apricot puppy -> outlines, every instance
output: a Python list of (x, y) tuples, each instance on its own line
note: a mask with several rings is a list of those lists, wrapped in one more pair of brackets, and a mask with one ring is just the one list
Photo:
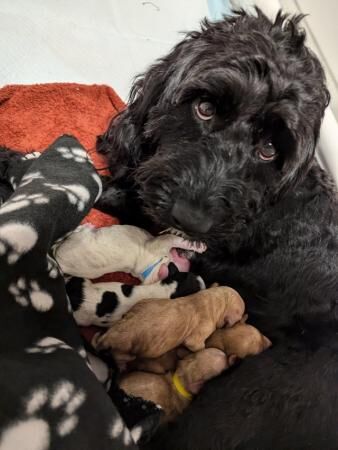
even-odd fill
[(169, 299), (154, 299), (142, 301), (133, 307), (128, 313), (103, 335), (96, 338), (93, 343), (98, 349), (111, 349), (117, 361), (122, 362), (130, 361), (136, 357), (156, 358), (177, 347), (183, 345), (193, 352), (203, 349), (205, 345), (205, 340), (218, 328), (235, 325), (242, 318), (245, 308), (244, 302), (236, 291), (228, 287), (212, 287), (194, 294), (173, 300)]
[[(206, 340), (205, 344), (206, 348), (216, 348), (221, 350), (226, 353), (230, 364), (237, 358), (243, 359), (248, 356), (256, 355), (262, 352), (271, 346), (271, 341), (254, 327), (244, 323), (238, 323), (230, 328), (224, 328), (215, 330), (213, 334)], [(187, 355), (189, 351), (183, 347), (179, 347), (166, 353), (158, 358), (137, 358), (128, 365), (128, 370), (138, 370), (161, 374), (175, 369), (178, 361)]]
[(265, 336), (259, 332), (259, 330), (252, 326), (244, 323), (237, 323), (231, 328), (225, 328), (216, 330), (206, 341), (206, 347), (212, 347), (217, 348), (225, 352), (229, 356), (234, 355), (241, 359), (246, 357), (258, 354), (265, 350), (271, 346), (271, 341)]
[(139, 371), (130, 373), (123, 376), (119, 384), (122, 389), (130, 395), (143, 398), (149, 400), (162, 407), (165, 413), (164, 421), (171, 421), (187, 407), (193, 398), (200, 390), (205, 382), (218, 375), (229, 366), (226, 355), (222, 351), (213, 348), (209, 348), (188, 355), (179, 361), (175, 373), (168, 372), (162, 375)]

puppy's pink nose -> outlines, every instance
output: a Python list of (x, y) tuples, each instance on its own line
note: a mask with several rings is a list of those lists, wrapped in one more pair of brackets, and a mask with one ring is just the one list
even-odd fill
[(206, 213), (202, 208), (190, 205), (189, 203), (181, 199), (177, 199), (172, 209), (172, 218), (174, 226), (188, 234), (189, 232), (206, 233), (208, 232), (213, 224), (212, 220)]

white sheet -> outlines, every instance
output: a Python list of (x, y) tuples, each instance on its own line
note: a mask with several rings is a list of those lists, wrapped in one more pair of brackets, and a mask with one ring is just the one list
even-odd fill
[(89, 83), (103, 83), (111, 85), (123, 99), (127, 98), (132, 78), (144, 69), (157, 58), (165, 54), (182, 37), (179, 32), (196, 28), (200, 20), (208, 14), (207, 0), (155, 0), (151, 1), (135, 0), (0, 0), (0, 85), (16, 83), (72, 82)]

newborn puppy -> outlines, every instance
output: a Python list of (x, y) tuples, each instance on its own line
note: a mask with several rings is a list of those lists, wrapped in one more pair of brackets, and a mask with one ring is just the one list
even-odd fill
[(188, 296), (179, 298), (174, 301), (168, 299), (144, 300), (137, 304), (119, 321), (103, 335), (95, 338), (93, 344), (99, 349), (111, 348), (117, 361), (124, 362), (134, 359), (136, 356), (154, 358), (160, 356), (182, 344), (193, 352), (205, 348), (205, 340), (213, 333), (216, 328), (221, 328), (226, 325), (232, 326), (242, 318), (245, 307), (243, 300), (236, 291), (228, 287), (212, 287)]
[(169, 373), (162, 375), (144, 372), (134, 372), (124, 375), (119, 384), (120, 386), (127, 394), (149, 400), (162, 407), (165, 413), (163, 421), (171, 421), (187, 407), (193, 398), (200, 390), (205, 382), (218, 375), (229, 366), (226, 355), (222, 351), (212, 348), (208, 348), (188, 355), (178, 362), (175, 374)]
[(198, 244), (187, 241), (180, 237), (169, 234), (154, 237), (143, 229), (128, 225), (116, 225), (108, 227), (96, 228), (89, 225), (83, 225), (54, 247), (54, 256), (63, 272), (69, 275), (86, 278), (97, 278), (107, 273), (119, 271), (127, 272), (140, 279), (146, 284), (150, 284), (167, 277), (168, 273), (168, 265), (170, 261), (174, 262), (180, 271), (188, 271), (190, 266), (188, 259), (178, 254), (177, 249), (202, 253), (207, 249), (203, 243)]
[(66, 284), (66, 290), (72, 306), (73, 311), (73, 315), (78, 325), (84, 326), (95, 325), (105, 327), (111, 326), (113, 322), (120, 319), (135, 304), (146, 298), (174, 298), (194, 293), (206, 288), (202, 278), (189, 272), (179, 272), (174, 264), (170, 263), (168, 267), (169, 274), (166, 279), (153, 284), (145, 285), (128, 285), (116, 282), (108, 282), (94, 283), (87, 279), (75, 277), (72, 277)]
[[(252, 356), (260, 353), (268, 348), (272, 345), (270, 340), (259, 332), (255, 327), (242, 323), (236, 323), (233, 327), (218, 329), (206, 340), (205, 344), (206, 348), (218, 348), (227, 354), (229, 363), (233, 363), (238, 358), (242, 359), (248, 356)], [(139, 370), (161, 374), (175, 369), (178, 360), (191, 353), (183, 347), (178, 347), (157, 358), (138, 358), (128, 364), (128, 370)]]
[(248, 356), (255, 355), (260, 353), (268, 348), (272, 345), (270, 340), (262, 334), (253, 326), (243, 323), (239, 323), (230, 328), (217, 329), (206, 341), (206, 347), (210, 347), (217, 348), (225, 352), (229, 357), (234, 356), (242, 359)]

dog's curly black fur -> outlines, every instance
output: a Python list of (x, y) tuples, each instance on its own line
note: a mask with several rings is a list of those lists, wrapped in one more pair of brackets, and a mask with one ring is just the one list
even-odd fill
[(300, 17), (288, 17), (280, 12), (273, 23), (258, 9), (256, 16), (240, 12), (217, 23), (204, 22), (200, 32), (192, 32), (166, 56), (153, 65), (134, 85), (129, 106), (111, 125), (99, 142), (99, 149), (107, 154), (111, 169), (113, 184), (103, 200), (109, 204), (111, 192), (119, 192), (125, 205), (138, 204), (150, 219), (161, 228), (173, 227), (181, 229), (192, 239), (207, 241), (209, 248), (206, 254), (195, 262), (195, 267), (209, 283), (216, 281), (236, 287), (245, 298), (250, 321), (273, 340), (273, 347), (259, 356), (247, 360), (208, 384), (178, 421), (162, 430), (149, 448), (165, 450), (276, 449), (338, 449), (338, 339), (338, 260), (338, 208), (335, 189), (329, 178), (316, 164), (314, 154), (322, 117), (329, 98), (321, 65), (304, 43), (305, 36), (299, 25)]

